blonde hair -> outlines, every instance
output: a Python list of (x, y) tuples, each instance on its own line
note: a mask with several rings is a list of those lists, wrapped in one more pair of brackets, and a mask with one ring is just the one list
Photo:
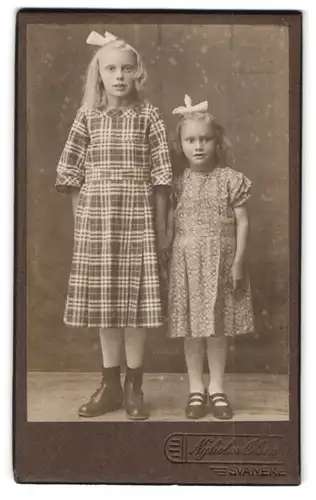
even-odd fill
[(183, 171), (184, 167), (183, 166), (187, 160), (184, 154), (182, 147), (181, 133), (183, 125), (188, 121), (206, 121), (213, 130), (216, 143), (216, 160), (219, 166), (225, 167), (230, 163), (234, 163), (234, 159), (232, 153), (232, 145), (227, 136), (224, 128), (209, 112), (195, 111), (181, 117), (177, 124), (176, 128), (175, 139), (173, 142), (173, 155), (174, 167), (176, 171)]
[(101, 78), (99, 68), (99, 60), (100, 52), (109, 46), (124, 50), (131, 50), (136, 55), (137, 69), (135, 76), (135, 100), (139, 100), (142, 89), (147, 78), (147, 73), (139, 53), (132, 47), (123, 40), (118, 39), (99, 48), (94, 55), (88, 67), (86, 75), (82, 105), (87, 108), (94, 109), (102, 105), (107, 105), (106, 98), (103, 84)]

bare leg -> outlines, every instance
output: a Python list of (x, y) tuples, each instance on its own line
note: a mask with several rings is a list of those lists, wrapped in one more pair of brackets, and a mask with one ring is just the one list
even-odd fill
[(214, 337), (207, 338), (207, 354), (209, 366), (210, 375), (209, 392), (210, 395), (217, 393), (224, 393), (224, 375), (226, 363), (227, 351), (227, 338), (223, 336), (219, 337)]
[(146, 329), (142, 328), (126, 328), (125, 333), (125, 345), (127, 366), (133, 369), (142, 367), (143, 361), (145, 348), (146, 336)]
[(100, 328), (99, 332), (102, 352), (103, 364), (104, 368), (108, 368), (118, 366), (120, 366), (121, 354), (122, 333), (122, 329), (106, 328)]
[(209, 400), (214, 417), (223, 420), (227, 420), (232, 418), (234, 414), (224, 390), (224, 376), (227, 353), (227, 338), (223, 336), (221, 337), (211, 337), (207, 339), (207, 351), (210, 374), (209, 392), (210, 396)]
[(203, 370), (204, 352), (204, 339), (190, 338), (186, 338), (184, 341), (184, 345), (185, 357), (187, 368), (189, 380), (189, 385), (190, 393), (198, 392), (204, 394)]

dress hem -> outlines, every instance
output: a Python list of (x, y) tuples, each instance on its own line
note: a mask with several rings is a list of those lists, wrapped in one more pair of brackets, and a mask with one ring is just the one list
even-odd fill
[(219, 334), (199, 335), (190, 335), (186, 334), (182, 335), (177, 335), (167, 334), (167, 337), (171, 339), (182, 338), (202, 339), (206, 338), (217, 337), (228, 337), (235, 338), (244, 335), (254, 334), (255, 330), (256, 329), (249, 329), (251, 330), (239, 331), (235, 333), (226, 333), (218, 335)]
[(151, 324), (145, 323), (147, 324), (136, 324), (138, 325), (133, 324), (133, 325), (129, 324), (119, 325), (99, 324), (79, 323), (75, 323), (69, 322), (64, 320), (63, 323), (67, 326), (77, 328), (111, 328), (115, 329), (134, 328), (157, 328), (165, 325), (164, 324), (163, 322), (159, 323)]

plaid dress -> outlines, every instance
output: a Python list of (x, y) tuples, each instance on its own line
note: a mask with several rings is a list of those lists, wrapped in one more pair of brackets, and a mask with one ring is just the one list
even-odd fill
[(73, 188), (80, 188), (75, 221), (74, 247), (64, 319), (67, 325), (81, 327), (109, 327), (113, 328), (136, 327), (157, 327), (163, 323), (159, 276), (155, 239), (154, 220), (154, 186), (161, 185), (170, 186), (172, 182), (172, 172), (164, 123), (158, 110), (145, 100), (131, 108), (115, 108), (79, 109), (71, 129), (57, 168), (56, 188), (61, 192)]

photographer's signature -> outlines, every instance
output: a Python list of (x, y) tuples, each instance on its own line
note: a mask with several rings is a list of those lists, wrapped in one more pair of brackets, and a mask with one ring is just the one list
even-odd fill
[(237, 459), (241, 463), (245, 461), (249, 463), (267, 463), (278, 464), (282, 458), (283, 449), (281, 436), (236, 435), (194, 434), (195, 433), (180, 434), (176, 433), (169, 436), (165, 443), (165, 453), (168, 460), (175, 463), (217, 463), (235, 463)]
[(219, 437), (208, 437), (210, 438), (203, 437), (194, 444), (192, 448), (188, 448), (188, 454), (191, 458), (195, 458), (197, 460), (216, 455), (225, 456), (229, 455), (236, 456), (240, 455), (245, 456), (261, 456), (274, 457), (280, 453), (279, 447), (275, 443), (263, 438), (254, 438), (241, 442), (236, 438), (227, 439)]

